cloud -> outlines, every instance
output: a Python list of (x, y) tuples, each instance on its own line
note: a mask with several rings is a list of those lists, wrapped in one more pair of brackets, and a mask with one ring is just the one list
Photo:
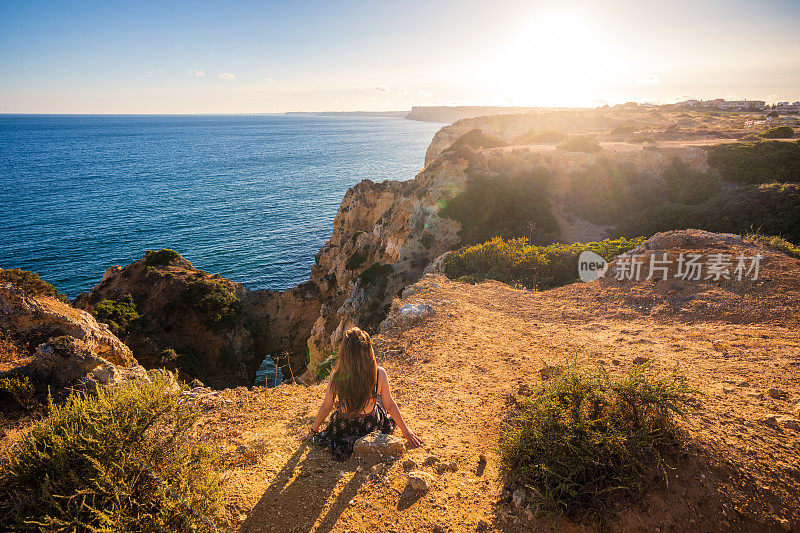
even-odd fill
[(652, 74), (650, 74), (644, 78), (637, 81), (637, 85), (658, 85), (660, 82), (659, 78), (654, 74), (650, 73)]
[(235, 80), (237, 79), (235, 75), (231, 73), (225, 72), (219, 74), (219, 78), (225, 80)]
[(417, 94), (417, 96), (424, 98), (430, 97), (431, 95), (431, 93), (426, 91), (418, 91)]
[(389, 93), (392, 91), (391, 90), (388, 86), (380, 84), (376, 86), (376, 90), (382, 92)]
[(187, 71), (187, 74), (194, 77), (201, 77), (206, 75), (205, 71), (201, 69), (194, 69), (196, 70), (191, 70)]
[(274, 79), (270, 77), (266, 78), (266, 80), (269, 84), (270, 83), (274, 82)]

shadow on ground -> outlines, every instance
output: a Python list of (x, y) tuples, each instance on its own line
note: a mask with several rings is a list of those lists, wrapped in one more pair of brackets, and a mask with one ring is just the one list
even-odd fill
[[(330, 532), (365, 480), (365, 476), (356, 473), (357, 464), (351, 460), (341, 463), (332, 462), (327, 450), (303, 444), (291, 456), (240, 527), (241, 532), (280, 531), (305, 532)], [(371, 464), (362, 464), (363, 468), (368, 469)]]

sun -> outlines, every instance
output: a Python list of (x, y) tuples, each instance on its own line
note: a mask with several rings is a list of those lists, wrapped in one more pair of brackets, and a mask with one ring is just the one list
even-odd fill
[(501, 100), (517, 105), (542, 106), (580, 106), (589, 105), (598, 98), (599, 89), (618, 75), (621, 64), (620, 54), (613, 52), (603, 34), (595, 24), (583, 14), (568, 12), (557, 12), (535, 16), (503, 46), (485, 69), (485, 82), (495, 96)]

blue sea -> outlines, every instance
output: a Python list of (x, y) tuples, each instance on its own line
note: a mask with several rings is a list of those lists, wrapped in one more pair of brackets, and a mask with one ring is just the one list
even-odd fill
[(331, 235), (334, 216), (346, 189), (362, 180), (411, 179), (422, 169), (425, 150), (441, 124), (386, 118), (249, 115), (221, 116), (26, 116), (0, 115), (0, 267), (32, 270), (71, 298), (99, 283), (106, 266), (129, 263), (141, 257), (147, 249), (174, 248), (199, 268), (241, 283), (250, 289), (291, 287), (307, 279), (317, 251)]

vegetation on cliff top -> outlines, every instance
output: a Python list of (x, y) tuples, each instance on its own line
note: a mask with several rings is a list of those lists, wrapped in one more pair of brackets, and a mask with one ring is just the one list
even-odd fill
[(66, 295), (60, 294), (54, 286), (42, 280), (36, 273), (15, 268), (13, 269), (6, 269), (0, 270), (0, 282), (9, 282), (15, 285), (25, 293), (30, 296), (47, 296), (56, 298), (65, 303), (70, 304), (69, 298)]
[(800, 141), (791, 142), (781, 141), (759, 141), (722, 144), (708, 147), (709, 164), (718, 170), (724, 179), (746, 183), (756, 184), (776, 182), (800, 182)]
[(461, 225), (460, 234), (464, 243), (473, 244), (497, 236), (508, 238), (526, 236), (538, 243), (552, 242), (558, 232), (558, 225), (550, 210), (548, 185), (551, 179), (551, 172), (540, 166), (530, 172), (510, 172), (498, 175), (476, 175), (475, 170), (470, 170), (471, 176), (464, 191), (447, 202), (439, 211), (440, 216), (457, 220)]
[(147, 250), (145, 254), (145, 265), (154, 267), (159, 266), (164, 266), (169, 264), (175, 260), (181, 258), (180, 254), (174, 250), (165, 248), (157, 251)]
[(757, 230), (763, 234), (780, 236), (794, 243), (800, 243), (800, 184), (788, 183), (773, 183), (746, 187), (724, 192), (716, 195), (703, 204), (695, 205), (666, 204), (654, 205), (623, 217), (617, 225), (617, 233), (629, 237), (637, 235), (651, 235), (659, 232), (677, 229), (699, 228), (716, 232), (746, 234)]
[(14, 362), (20, 355), (20, 350), (16, 343), (6, 332), (0, 330), (0, 363), (5, 362)]
[(510, 488), (525, 487), (532, 493), (534, 503), (542, 513), (577, 517), (609, 515), (612, 509), (611, 502), (620, 496), (637, 497), (644, 493), (654, 472), (664, 473), (663, 456), (676, 438), (675, 414), (681, 414), (694, 393), (683, 376), (674, 371), (669, 374), (659, 374), (646, 365), (633, 365), (625, 376), (614, 379), (605, 370), (583, 367), (573, 360), (554, 378), (538, 386), (506, 423), (500, 439), (501, 474)]
[(450, 155), (459, 155), (465, 147), (476, 149), (500, 147), (507, 146), (508, 143), (499, 138), (486, 134), (480, 129), (476, 128), (467, 132), (462, 135), (441, 153), (445, 156)]
[(97, 303), (94, 307), (93, 313), (100, 322), (106, 323), (114, 334), (119, 337), (123, 337), (137, 322), (141, 317), (137, 311), (135, 303), (131, 294), (127, 294), (121, 299), (104, 299)]
[(570, 211), (578, 216), (600, 224), (613, 224), (628, 215), (664, 203), (665, 192), (662, 183), (654, 179), (648, 179), (627, 165), (620, 164), (608, 158), (599, 158), (583, 171), (574, 171), (568, 177), (568, 186), (565, 197)]
[(206, 324), (210, 329), (215, 330), (233, 326), (239, 318), (242, 308), (242, 304), (239, 298), (223, 282), (216, 280), (202, 279), (188, 283), (183, 296), (185, 304), (198, 308), (206, 318)]
[(609, 260), (618, 255), (636, 247), (644, 241), (644, 237), (633, 239), (605, 240), (598, 242), (567, 244), (552, 244), (545, 246), (532, 246), (523, 238), (507, 240), (496, 238), (482, 244), (469, 247), (449, 254), (444, 261), (444, 272), (449, 278), (471, 283), (492, 279), (511, 284), (518, 284), (530, 289), (547, 289), (578, 281), (578, 257), (582, 251), (591, 250)]
[(792, 127), (786, 126), (779, 126), (767, 130), (759, 134), (760, 137), (767, 139), (791, 139), (794, 135), (794, 131)]
[(592, 153), (601, 151), (601, 147), (594, 137), (580, 135), (572, 137), (557, 146), (557, 149), (569, 152), (581, 152)]
[(705, 202), (721, 190), (720, 178), (709, 172), (693, 171), (690, 166), (675, 156), (662, 174), (662, 178), (667, 188), (667, 194), (671, 201), (683, 204), (697, 205)]
[(51, 405), (49, 417), (40, 421), (3, 455), (0, 473), (0, 528), (30, 530), (156, 531), (191, 531), (206, 528), (204, 520), (217, 521), (223, 508), (210, 450), (192, 443), (188, 433), (197, 416), (188, 403), (178, 401), (179, 395), (174, 383), (165, 377), (150, 383), (136, 381), (115, 389), (100, 388), (96, 394), (73, 393), (63, 405)]
[(767, 246), (785, 253), (793, 257), (800, 259), (800, 246), (795, 245), (783, 238), (776, 236), (765, 235), (759, 232), (746, 234), (745, 239), (764, 246)]
[(533, 132), (522, 139), (522, 142), (533, 143), (557, 143), (561, 142), (566, 138), (566, 134), (560, 131), (550, 130), (540, 132)]

